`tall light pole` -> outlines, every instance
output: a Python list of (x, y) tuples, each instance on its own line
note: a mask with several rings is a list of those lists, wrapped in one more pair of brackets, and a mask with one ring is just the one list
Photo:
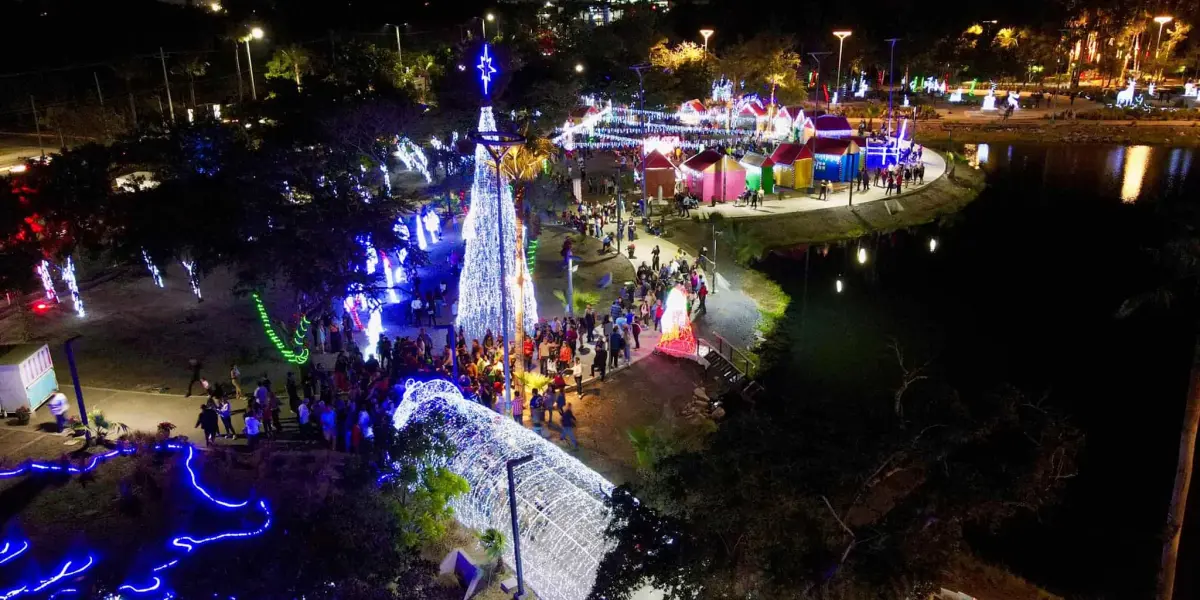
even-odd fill
[(249, 35), (244, 38), (246, 47), (248, 67), (248, 71), (252, 96), (252, 100), (257, 100), (256, 89), (252, 63), (251, 48), (250, 44), (251, 40), (261, 40), (264, 36), (264, 31), (258, 27), (251, 28)]
[(395, 29), (397, 46), (398, 54), (398, 58), (402, 65), (402, 58), (401, 29), (401, 24), (394, 24), (393, 26)]
[(894, 72), (894, 50), (896, 42), (901, 38), (889, 38), (884, 40), (889, 42), (891, 47), (890, 50), (888, 85), (889, 92), (888, 97), (888, 136), (892, 129), (893, 104)]
[(487, 13), (484, 18), (481, 19), (481, 24), (483, 37), (486, 42), (487, 39), (486, 30), (486, 26), (487, 22), (495, 21), (495, 15), (492, 13)]
[(699, 32), (703, 38), (704, 42), (703, 48), (704, 52), (705, 59), (707, 60), (708, 52), (708, 42), (709, 38), (713, 35), (714, 31), (713, 29), (706, 28), (699, 30)]
[(162, 47), (160, 47), (160, 57), (163, 73), (164, 81), (164, 85), (166, 92), (171, 120), (174, 124), (175, 116), (173, 107), (173, 103), (165, 61), (165, 53)]
[(1153, 19), (1153, 21), (1159, 24), (1155, 53), (1155, 58), (1157, 59), (1159, 55), (1159, 50), (1161, 46), (1161, 37), (1164, 25), (1172, 21), (1174, 17), (1168, 16), (1158, 16)]
[[(812, 56), (817, 65), (817, 76), (816, 85), (818, 93), (820, 92), (821, 70), (821, 58), (832, 53), (825, 50), (825, 52), (809, 52), (809, 55)], [(819, 109), (819, 95), (818, 100), (814, 105)], [(829, 102), (827, 98), (827, 111), (829, 107)]]
[(646, 204), (646, 217), (648, 218), (650, 214), (651, 200), (648, 195), (646, 180), (646, 168), (645, 163), (646, 159), (645, 132), (644, 84), (643, 71), (652, 67), (650, 64), (641, 64), (629, 67), (636, 72), (639, 78), (639, 102), (640, 106), (639, 123), (641, 131), (641, 171), (642, 196)]
[(506, 461), (506, 466), (508, 485), (509, 504), (513, 535), (514, 552), (517, 574), (517, 592), (514, 599), (524, 599), (525, 595), (523, 581), (523, 566), (520, 549), (520, 542), (519, 523), (516, 498), (516, 485), (514, 473), (514, 468), (534, 460), (532, 455), (527, 455), (522, 457)]
[(837, 84), (835, 89), (840, 93), (840, 71), (842, 64), (843, 49), (844, 43), (844, 39), (852, 34), (852, 32), (848, 30), (833, 31), (833, 35), (839, 39), (839, 55), (837, 71)]

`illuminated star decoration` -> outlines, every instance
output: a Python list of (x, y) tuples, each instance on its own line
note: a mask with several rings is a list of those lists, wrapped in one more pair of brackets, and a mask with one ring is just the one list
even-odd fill
[(486, 43), (483, 48), (483, 53), (480, 58), (480, 63), (475, 67), (480, 71), (480, 75), (483, 86), (483, 93), (486, 97), (489, 93), (489, 86), (493, 76), (497, 71), (492, 63), (492, 58), (489, 53), (488, 45)]

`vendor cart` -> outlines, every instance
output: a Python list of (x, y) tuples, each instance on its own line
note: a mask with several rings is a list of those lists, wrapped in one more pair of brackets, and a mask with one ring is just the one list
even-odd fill
[(49, 348), (44, 344), (21, 344), (17, 345), (0, 345), (0, 412), (5, 416), (17, 412), (22, 406), (33, 412), (48, 400), (59, 388)]

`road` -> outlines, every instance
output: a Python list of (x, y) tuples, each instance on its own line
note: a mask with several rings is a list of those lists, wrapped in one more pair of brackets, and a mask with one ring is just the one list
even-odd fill
[[(26, 158), (37, 157), (41, 155), (36, 136), (14, 135), (0, 134), (0, 174), (5, 174), (13, 167), (23, 164)], [(48, 135), (43, 135), (44, 148), (47, 153), (54, 151), (57, 146)]]

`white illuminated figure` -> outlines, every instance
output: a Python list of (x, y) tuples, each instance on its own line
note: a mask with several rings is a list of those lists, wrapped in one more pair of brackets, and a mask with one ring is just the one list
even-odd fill
[(906, 93), (903, 97), (902, 106), (903, 107), (910, 107), (910, 103), (907, 95)]
[(952, 93), (949, 97), (949, 102), (954, 103), (961, 103), (964, 90), (960, 85), (956, 91)]
[(833, 105), (837, 105), (838, 103), (839, 92), (835, 91), (832, 97), (830, 104)]
[(860, 75), (860, 79), (857, 90), (854, 95), (857, 98), (864, 98), (866, 93), (870, 89), (864, 77), (866, 76)]
[(984, 98), (983, 100), (981, 109), (985, 111), (992, 111), (996, 110), (995, 102), (996, 100), (994, 87), (992, 87)]
[(1134, 103), (1134, 97), (1136, 86), (1135, 80), (1129, 80), (1127, 88), (1117, 94), (1116, 102), (1116, 106), (1132, 106)]
[(428, 250), (428, 245), (424, 222), (419, 214), (415, 217), (417, 235), (418, 247), (422, 250)]
[(1151, 82), (1148, 87), (1147, 94), (1150, 97), (1156, 97), (1156, 84), (1153, 82)]
[[(467, 527), (480, 531), (492, 528), (511, 533), (506, 461), (531, 456), (533, 460), (514, 468), (516, 498), (525, 581), (539, 598), (558, 600), (585, 600), (593, 587), (599, 562), (614, 545), (604, 534), (611, 515), (605, 501), (614, 485), (547, 439), (477, 403), (464, 399), (457, 387), (445, 380), (407, 381), (403, 399), (393, 416), (393, 425), (399, 430), (439, 410), (450, 418), (450, 426), (443, 430), (457, 451), (445, 466), (468, 481), (470, 491), (450, 501), (456, 519)], [(514, 556), (511, 540), (505, 539), (505, 560), (512, 565)]]
[(1015, 91), (1011, 91), (1007, 96), (1007, 102), (1008, 106), (1014, 110), (1019, 110), (1019, 102), (1020, 96), (1019, 92)]
[(440, 235), (440, 220), (435, 211), (431, 209), (426, 212), (422, 218), (425, 229), (429, 235), (431, 243), (437, 243)]
[(1198, 93), (1196, 84), (1192, 82), (1187, 82), (1184, 86), (1184, 92), (1183, 96), (1186, 97), (1194, 98), (1198, 97)]

